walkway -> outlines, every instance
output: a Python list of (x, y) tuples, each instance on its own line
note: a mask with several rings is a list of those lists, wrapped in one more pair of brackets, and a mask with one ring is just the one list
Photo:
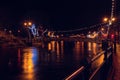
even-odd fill
[(120, 80), (120, 44), (118, 44), (117, 43), (116, 48), (117, 46), (116, 53), (113, 54), (113, 62), (111, 70), (109, 75), (108, 76), (108, 80)]

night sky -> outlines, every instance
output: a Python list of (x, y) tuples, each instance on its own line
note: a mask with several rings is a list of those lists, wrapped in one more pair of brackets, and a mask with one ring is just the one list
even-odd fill
[(24, 20), (25, 20), (29, 19), (34, 21), (34, 23), (43, 25), (44, 26), (48, 28), (50, 28), (56, 30), (64, 30), (77, 29), (82, 27), (86, 27), (87, 26), (96, 24), (101, 23), (103, 17), (108, 16), (110, 16), (111, 8), (111, 0), (4, 0), (0, 2), (0, 21), (1, 25), (13, 25), (22, 24)]

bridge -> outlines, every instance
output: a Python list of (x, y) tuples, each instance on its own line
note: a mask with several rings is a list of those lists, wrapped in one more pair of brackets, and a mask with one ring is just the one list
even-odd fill
[[(42, 41), (77, 41), (90, 42), (101, 43), (102, 40), (106, 38), (109, 38), (107, 39), (114, 41), (115, 39), (117, 43), (118, 42), (120, 41), (120, 26), (119, 28), (120, 23), (118, 22), (113, 23), (112, 25), (108, 26), (108, 24), (104, 23), (96, 25), (91, 26), (91, 27), (80, 29), (75, 30), (63, 31), (55, 31), (53, 32), (57, 35), (53, 37), (43, 37), (36, 39), (32, 38), (34, 39), (31, 39), (31, 43), (34, 43), (32, 44), (37, 43), (35, 44), (39, 43), (38, 44)], [(6, 41), (10, 43), (10, 42), (14, 44), (20, 43), (18, 44), (22, 45), (26, 45), (26, 44), (28, 40), (28, 38), (22, 38), (16, 37), (12, 34), (8, 34), (3, 31), (0, 31), (1, 43), (3, 42), (7, 42)], [(109, 27), (109, 35), (108, 32), (105, 30), (108, 30)], [(82, 32), (84, 32), (82, 31), (88, 31), (84, 33), (80, 33)], [(68, 35), (66, 36), (63, 35)], [(96, 28), (98, 29), (95, 29)], [(74, 33), (76, 34), (73, 34)], [(106, 36), (107, 35), (109, 36)], [(14, 42), (15, 41), (17, 42)]]
[[(114, 0), (112, 0), (111, 14), (109, 18), (110, 19), (106, 18), (105, 17), (104, 22), (90, 26), (85, 27), (78, 29), (70, 30), (62, 31), (49, 31), (46, 29), (47, 30), (42, 30), (41, 36), (38, 36), (38, 32), (37, 34), (36, 32), (37, 36), (35, 36), (35, 32), (32, 38), (31, 34), (32, 36), (32, 32), (36, 31), (35, 26), (34, 24), (33, 27), (34, 30), (31, 29), (33, 28), (28, 27), (26, 31), (27, 31), (28, 37), (24, 38), (21, 38), (13, 36), (13, 34), (7, 34), (3, 31), (0, 32), (1, 33), (0, 35), (2, 38), (3, 36), (5, 40), (10, 41), (11, 41), (11, 39), (16, 41), (21, 44), (24, 44), (28, 42), (33, 43), (40, 43), (42, 41), (49, 41), (54, 40), (61, 41), (59, 40), (72, 41), (76, 41), (76, 40), (80, 41), (95, 42), (100, 43), (101, 41), (102, 40), (106, 38), (111, 39), (112, 41), (116, 40), (118, 43), (120, 40), (120, 15), (116, 15), (115, 9), (116, 7), (115, 8), (116, 4), (116, 1)], [(49, 32), (52, 34), (50, 35), (45, 36), (44, 34), (47, 33), (49, 34)], [(32, 30), (30, 33), (29, 31), (31, 30)]]
[[(110, 39), (110, 41), (115, 42), (114, 47), (115, 51), (116, 50), (116, 46), (115, 45), (117, 41), (119, 44), (120, 38), (120, 29), (119, 14), (117, 18), (118, 18), (117, 21), (114, 22), (114, 16), (115, 0), (112, 0), (112, 4), (111, 11), (110, 19), (109, 20), (105, 19), (106, 22), (105, 22), (98, 24), (87, 27), (82, 28), (73, 30), (61, 31), (52, 31), (55, 35), (51, 37), (52, 36), (46, 36), (48, 37), (42, 36), (41, 38), (37, 38), (37, 37), (31, 39), (31, 43), (36, 43), (38, 44), (43, 41), (77, 41), (90, 42), (101, 43), (101, 40), (108, 39)], [(75, 78), (76, 80), (76, 78), (84, 80), (98, 80), (94, 78), (98, 78), (98, 73), (99, 73), (103, 70), (101, 69), (105, 69), (106, 65), (108, 65), (107, 67), (108, 69), (111, 65), (111, 58), (112, 54), (113, 54), (111, 50), (112, 48), (111, 46), (107, 48), (108, 49), (101, 52), (99, 52), (97, 56), (92, 59), (91, 60), (91, 61), (82, 66), (77, 70), (71, 74), (66, 77), (65, 80), (70, 80)], [(19, 45), (26, 46), (26, 42), (30, 41), (28, 39), (29, 39), (30, 35), (29, 36), (27, 40), (26, 38), (24, 39), (23, 37), (23, 39), (16, 37), (12, 34), (8, 34), (3, 31), (0, 31), (0, 46), (10, 46), (8, 47)], [(86, 69), (90, 69), (87, 67), (90, 67), (91, 64), (100, 57), (104, 55), (104, 53), (108, 52), (106, 53), (108, 53), (107, 58), (107, 60), (104, 60), (100, 67), (98, 67), (93, 73), (92, 71), (92, 75), (86, 77), (87, 73), (86, 71), (89, 71)], [(100, 78), (99, 80), (103, 80), (103, 78)], [(99, 74), (103, 76), (105, 75)], [(29, 32), (27, 33), (29, 34)]]

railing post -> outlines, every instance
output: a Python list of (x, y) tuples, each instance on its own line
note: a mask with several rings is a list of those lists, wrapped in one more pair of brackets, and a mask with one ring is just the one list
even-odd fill
[(107, 54), (108, 44), (108, 40), (106, 39), (107, 40), (102, 40), (102, 50), (105, 51), (104, 56), (104, 60), (107, 60)]
[(116, 53), (116, 36), (115, 34), (114, 43), (114, 53)]

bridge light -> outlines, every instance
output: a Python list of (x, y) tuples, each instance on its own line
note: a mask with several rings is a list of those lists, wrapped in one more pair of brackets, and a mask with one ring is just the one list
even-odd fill
[(108, 18), (106, 16), (103, 20), (104, 22), (108, 22)]
[(28, 22), (28, 25), (31, 26), (32, 24), (32, 22)]
[(112, 18), (112, 21), (115, 21), (116, 19), (117, 18)]
[(27, 26), (27, 23), (25, 21), (24, 26)]
[(100, 29), (103, 31), (106, 29), (102, 28)]
[(24, 22), (24, 26), (28, 27), (32, 25), (32, 22)]

